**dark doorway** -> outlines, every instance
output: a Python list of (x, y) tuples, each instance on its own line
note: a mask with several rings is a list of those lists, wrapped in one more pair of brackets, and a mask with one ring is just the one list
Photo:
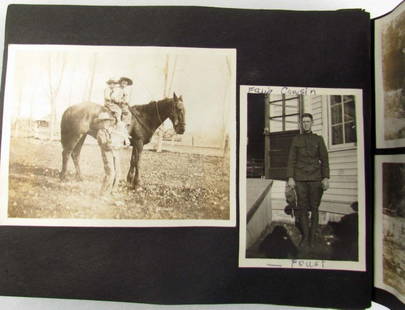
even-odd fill
[(248, 94), (247, 121), (248, 126), (247, 131), (248, 131), (247, 158), (247, 177), (254, 178), (259, 178), (265, 175), (264, 156), (264, 134), (263, 136), (264, 122), (265, 96), (264, 94)]

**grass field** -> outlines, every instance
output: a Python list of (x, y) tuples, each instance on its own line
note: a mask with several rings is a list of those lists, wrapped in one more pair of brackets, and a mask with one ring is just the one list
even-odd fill
[[(59, 142), (44, 141), (31, 138), (12, 138), (10, 147), (8, 216), (19, 218), (57, 218), (82, 219), (229, 219), (229, 164), (222, 157), (187, 153), (166, 152), (158, 153), (146, 150), (142, 153), (141, 166), (142, 187), (135, 191), (127, 189), (123, 182), (117, 195), (106, 199), (98, 195), (104, 173), (100, 151), (96, 144), (84, 144), (80, 161), (84, 180), (80, 183), (74, 179), (73, 162), (69, 163), (70, 172), (67, 182), (60, 182), (59, 173), (61, 166), (61, 154), (62, 148)], [(128, 171), (131, 149), (123, 149), (121, 157), (121, 164), (124, 180)]]

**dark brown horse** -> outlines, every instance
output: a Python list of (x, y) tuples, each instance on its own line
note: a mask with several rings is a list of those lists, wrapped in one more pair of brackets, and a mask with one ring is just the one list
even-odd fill
[[(149, 104), (129, 107), (131, 114), (130, 123), (128, 127), (128, 132), (131, 137), (132, 153), (130, 164), (130, 168), (127, 177), (127, 182), (135, 189), (140, 183), (140, 177), (139, 170), (141, 154), (144, 145), (150, 142), (152, 136), (158, 127), (168, 118), (172, 121), (173, 126), (177, 134), (183, 134), (185, 130), (185, 111), (182, 99), (182, 96), (178, 97), (174, 94), (173, 98), (166, 98), (157, 102), (152, 100)], [(94, 103), (83, 103), (71, 106), (64, 112), (61, 122), (61, 142), (63, 147), (62, 158), (63, 162), (60, 176), (61, 180), (65, 180), (69, 156), (71, 156), (76, 169), (76, 179), (82, 180), (79, 163), (80, 153), (86, 136), (89, 135), (96, 137), (97, 129), (93, 123), (98, 114), (107, 108)]]

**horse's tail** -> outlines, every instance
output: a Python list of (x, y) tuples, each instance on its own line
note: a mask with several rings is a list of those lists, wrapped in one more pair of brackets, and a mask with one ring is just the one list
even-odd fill
[(62, 116), (61, 123), (61, 143), (64, 149), (66, 148), (71, 129), (72, 125), (72, 107), (68, 107), (64, 112)]

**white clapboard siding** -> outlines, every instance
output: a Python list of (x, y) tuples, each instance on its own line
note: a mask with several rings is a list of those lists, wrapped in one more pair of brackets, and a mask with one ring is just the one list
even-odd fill
[(352, 182), (337, 182), (334, 180), (333, 180), (329, 182), (331, 188), (342, 189), (353, 189), (353, 185)]
[(357, 153), (356, 149), (347, 149), (349, 150), (331, 151), (329, 152), (330, 180), (330, 187), (328, 191), (324, 193), (324, 198), (332, 201), (345, 202), (351, 203), (358, 200), (357, 196), (358, 192), (357, 177)]
[(312, 131), (318, 135), (322, 135), (322, 97), (320, 96), (314, 96), (316, 97), (312, 97), (311, 104), (311, 112), (310, 112), (313, 116), (313, 124)]
[[(357, 182), (357, 175), (334, 175), (330, 183), (339, 183), (352, 184), (353, 182)], [(350, 186), (352, 186), (351, 184)]]

